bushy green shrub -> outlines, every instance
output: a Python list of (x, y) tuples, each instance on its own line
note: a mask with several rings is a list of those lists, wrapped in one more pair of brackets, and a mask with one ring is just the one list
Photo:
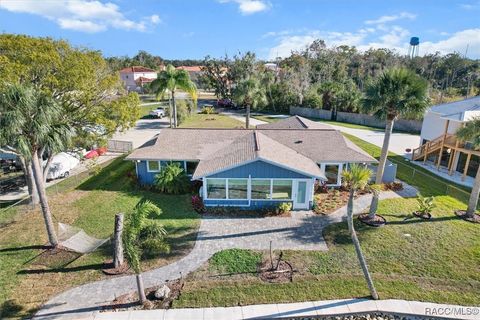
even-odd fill
[(155, 176), (154, 183), (155, 186), (158, 191), (169, 194), (183, 194), (188, 192), (190, 188), (190, 184), (189, 179), (183, 168), (182, 169), (178, 163), (171, 163), (162, 167), (160, 172)]
[(320, 95), (315, 92), (310, 92), (306, 94), (303, 100), (303, 105), (304, 107), (320, 109), (322, 108), (322, 99)]
[(424, 197), (420, 195), (417, 197), (418, 207), (417, 212), (423, 215), (427, 215), (431, 213), (436, 206), (435, 201), (433, 196), (428, 197)]
[(279, 213), (283, 214), (284, 213), (289, 213), (291, 211), (292, 207), (292, 203), (290, 202), (284, 202), (278, 205), (278, 207)]
[(215, 108), (212, 106), (206, 106), (202, 107), (202, 108), (200, 112), (202, 114), (215, 114), (216, 112)]
[(143, 224), (140, 230), (139, 237), (140, 246), (142, 250), (144, 256), (150, 258), (155, 257), (163, 253), (167, 253), (171, 250), (169, 246), (166, 242), (165, 239), (167, 232), (162, 225), (155, 221), (148, 221)]

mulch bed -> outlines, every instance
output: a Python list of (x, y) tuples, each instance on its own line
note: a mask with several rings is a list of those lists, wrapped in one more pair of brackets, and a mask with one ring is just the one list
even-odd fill
[(182, 279), (177, 279), (165, 283), (171, 291), (169, 297), (163, 300), (155, 299), (155, 292), (162, 286), (156, 286), (148, 288), (145, 290), (147, 301), (144, 305), (139, 305), (138, 294), (136, 291), (134, 292), (119, 296), (108, 306), (105, 307), (104, 311), (122, 311), (135, 309), (138, 310), (142, 309), (146, 310), (155, 309), (169, 309), (171, 306), (174, 300), (178, 299), (181, 293), (184, 283)]
[(480, 215), (476, 213), (474, 213), (473, 217), (468, 217), (466, 214), (466, 210), (456, 210), (455, 213), (456, 215), (466, 221), (473, 223), (480, 223)]
[(430, 220), (432, 217), (433, 216), (429, 213), (423, 214), (419, 212), (415, 211), (414, 213), (413, 211), (413, 215), (419, 218), (426, 220)]
[(279, 283), (292, 282), (294, 270), (292, 266), (289, 262), (282, 260), (278, 264), (277, 268), (277, 261), (274, 261), (274, 268), (272, 271), (270, 260), (266, 260), (260, 265), (258, 273), (259, 278), (263, 281), (271, 283)]
[(373, 219), (369, 218), (369, 214), (367, 213), (357, 216), (359, 217), (358, 218), (361, 222), (370, 226), (376, 227), (380, 227), (384, 226), (387, 222), (385, 218), (383, 216), (376, 214), (374, 218)]
[[(334, 212), (343, 206), (347, 205), (349, 196), (349, 191), (341, 189), (330, 189), (326, 192), (319, 193), (315, 194), (315, 200), (317, 203), (314, 209), (315, 213), (320, 214), (330, 214)], [(369, 193), (365, 191), (360, 191), (356, 193), (355, 198), (362, 195)]]
[(111, 259), (105, 261), (102, 268), (102, 272), (107, 275), (118, 275), (122, 274), (127, 273), (130, 269), (129, 265), (126, 262), (118, 268), (114, 268), (113, 260)]

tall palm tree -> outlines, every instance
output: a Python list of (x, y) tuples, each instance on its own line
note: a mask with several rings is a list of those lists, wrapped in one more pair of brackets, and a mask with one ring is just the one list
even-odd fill
[[(456, 133), (457, 138), (462, 141), (471, 143), (474, 149), (479, 150), (480, 148), (480, 117), (478, 117), (466, 123), (464, 127), (459, 128)], [(466, 213), (466, 218), (478, 220), (480, 223), (480, 216), (477, 215), (477, 219), (475, 219), (475, 213), (479, 197), (480, 191), (480, 165), (476, 174), (474, 185), (473, 185)]]
[[(429, 104), (428, 89), (428, 82), (413, 72), (407, 69), (391, 69), (386, 71), (374, 81), (367, 86), (362, 108), (367, 113), (372, 114), (378, 118), (386, 120), (385, 134), (379, 163), (376, 174), (376, 184), (381, 184), (388, 155), (388, 150), (391, 136), (395, 120), (403, 116), (416, 117), (423, 115)], [(375, 219), (376, 212), (378, 205), (378, 195), (373, 196), (368, 219), (372, 220)]]
[[(157, 99), (163, 96), (165, 92), (170, 92), (170, 102), (171, 110), (173, 107), (173, 126), (177, 127), (178, 123), (177, 118), (177, 109), (175, 99), (175, 95), (178, 90), (184, 91), (191, 96), (194, 101), (194, 105), (196, 106), (197, 96), (197, 89), (195, 84), (190, 78), (189, 74), (186, 70), (177, 69), (172, 65), (168, 65), (165, 70), (160, 72), (157, 77), (157, 79), (152, 82), (151, 85), (152, 90), (156, 93)], [(170, 116), (172, 119), (172, 112), (170, 112)]]
[[(134, 271), (136, 275), (136, 281), (139, 298), (141, 304), (145, 303), (147, 299), (145, 295), (145, 290), (141, 270), (140, 259), (142, 255), (142, 248), (140, 234), (148, 216), (157, 215), (161, 214), (161, 209), (151, 202), (147, 200), (138, 203), (131, 213), (127, 216), (125, 230), (123, 238), (123, 244), (125, 257), (129, 265)], [(169, 252), (170, 248), (168, 244), (163, 239), (156, 239), (157, 241), (156, 248), (164, 252)]]
[(267, 103), (266, 94), (264, 88), (256, 77), (251, 76), (239, 82), (235, 88), (233, 93), (234, 99), (237, 103), (241, 105), (246, 107), (246, 128), (248, 129), (250, 126), (250, 116), (251, 108), (255, 108), (258, 104)]
[(12, 145), (32, 167), (33, 176), (37, 189), (44, 220), (50, 245), (54, 247), (58, 245), (58, 241), (54, 227), (46, 193), (43, 169), (40, 161), (44, 148), (59, 148), (66, 147), (74, 133), (73, 129), (61, 120), (61, 108), (51, 97), (39, 92), (32, 87), (24, 85), (9, 85), (0, 95), (0, 145)]
[(347, 208), (347, 218), (348, 228), (355, 248), (356, 254), (362, 269), (366, 281), (372, 297), (377, 301), (379, 297), (374, 285), (372, 278), (369, 272), (367, 263), (362, 251), (360, 245), (353, 223), (353, 205), (355, 194), (358, 190), (362, 190), (366, 188), (373, 172), (366, 167), (356, 164), (351, 165), (349, 170), (343, 172), (343, 183), (349, 190), (349, 196)]

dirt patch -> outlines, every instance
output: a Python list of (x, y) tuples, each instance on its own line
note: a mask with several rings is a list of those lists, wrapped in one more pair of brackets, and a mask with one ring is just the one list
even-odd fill
[(124, 263), (117, 268), (114, 267), (113, 261), (114, 260), (110, 259), (105, 261), (102, 268), (102, 272), (106, 275), (111, 275), (109, 276), (115, 275), (119, 275), (127, 273), (130, 269), (129, 265), (126, 263)]
[(168, 298), (162, 299), (157, 299), (155, 296), (155, 292), (162, 286), (156, 286), (145, 289), (145, 293), (147, 298), (147, 302), (143, 305), (139, 305), (138, 293), (134, 292), (117, 297), (109, 306), (105, 307), (104, 311), (112, 311), (136, 310), (165, 309), (169, 309), (172, 305), (173, 301), (179, 299), (184, 284), (183, 280), (179, 279), (175, 280), (169, 281), (164, 284), (171, 290)]
[(32, 265), (37, 265), (44, 266), (50, 269), (56, 269), (61, 268), (69, 264), (80, 257), (81, 254), (71, 251), (63, 249), (59, 245), (59, 247), (51, 249), (46, 250), (42, 252), (32, 261)]
[(293, 277), (294, 269), (291, 263), (282, 259), (283, 255), (282, 251), (277, 259), (265, 259), (260, 265), (258, 269), (258, 277), (263, 281), (271, 283), (278, 283), (293, 282)]

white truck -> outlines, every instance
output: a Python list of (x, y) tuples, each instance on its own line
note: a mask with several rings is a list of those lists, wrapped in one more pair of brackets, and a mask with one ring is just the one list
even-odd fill
[(165, 116), (165, 110), (162, 108), (156, 108), (158, 109), (151, 110), (149, 113), (150, 116), (161, 119), (162, 118)]

